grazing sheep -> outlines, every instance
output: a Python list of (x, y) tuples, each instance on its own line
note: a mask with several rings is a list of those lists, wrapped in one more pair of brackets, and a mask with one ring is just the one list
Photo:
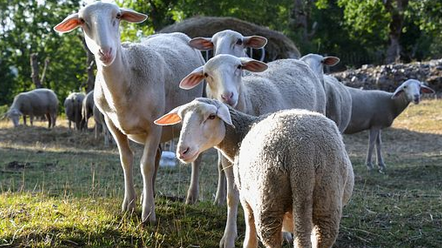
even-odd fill
[(294, 247), (312, 247), (311, 238), (313, 232), (316, 236), (317, 247), (331, 247), (336, 240), (343, 207), (350, 199), (354, 184), (354, 176), (352, 166), (340, 134), (335, 124), (321, 114), (299, 109), (286, 110), (258, 117), (250, 116), (225, 105), (218, 101), (204, 98), (200, 98), (176, 108), (154, 122), (160, 125), (171, 125), (183, 122), (176, 155), (184, 162), (190, 162), (196, 159), (201, 152), (214, 146), (222, 152), (234, 165), (235, 183), (239, 190), (246, 221), (246, 231), (244, 247), (258, 247), (257, 234), (266, 247), (280, 247), (282, 243), (282, 229), (295, 233)]
[(68, 122), (69, 129), (71, 129), (71, 122), (75, 123), (74, 124), (74, 128), (78, 130), (80, 130), (82, 126), (82, 111), (83, 101), (85, 97), (84, 93), (77, 92), (73, 92), (68, 95), (64, 102), (65, 112)]
[(32, 127), (33, 121), (34, 116), (45, 116), (48, 121), (48, 128), (55, 127), (56, 123), (57, 114), (58, 108), (58, 100), (56, 94), (52, 90), (48, 89), (40, 88), (41, 89), (36, 89), (26, 92), (22, 92), (15, 96), (12, 104), (6, 114), (7, 117), (10, 118), (16, 128), (19, 124), (19, 120), (20, 116), (23, 116), (24, 125), (26, 126), (26, 115), (30, 115), (30, 122)]
[(344, 85), (332, 76), (323, 74), (324, 65), (330, 66), (334, 66), (339, 62), (339, 58), (332, 56), (326, 56), (326, 57), (316, 54), (309, 54), (304, 56), (300, 60), (308, 64), (312, 70), (316, 73), (323, 83), (326, 94), (327, 99), (326, 108), (326, 116), (334, 121), (337, 125), (340, 132), (343, 133), (347, 126), (350, 121), (352, 109), (351, 97), (350, 93), (345, 85)]
[(83, 129), (87, 130), (88, 128), (88, 122), (89, 118), (93, 116), (94, 103), (93, 94), (93, 90), (92, 90), (88, 93), (87, 93), (83, 101), (82, 106), (82, 125), (81, 129)]
[[(178, 33), (152, 35), (138, 43), (121, 43), (119, 28), (120, 21), (138, 23), (147, 19), (146, 15), (109, 3), (95, 2), (82, 8), (76, 13), (69, 16), (56, 26), (55, 30), (62, 33), (72, 31), (78, 27), (82, 27), (87, 45), (95, 57), (97, 66), (97, 78), (94, 89), (94, 96), (95, 104), (104, 115), (106, 123), (118, 146), (125, 180), (125, 192), (122, 207), (122, 211), (135, 210), (135, 193), (132, 164), (134, 156), (129, 144), (129, 139), (144, 145), (144, 149), (140, 164), (143, 179), (142, 206), (142, 221), (156, 222), (154, 196), (154, 182), (161, 152), (159, 148), (159, 143), (172, 139), (179, 129), (162, 128), (154, 124), (154, 120), (166, 112), (179, 105), (190, 101), (196, 97), (202, 95), (202, 85), (189, 92), (179, 90), (178, 84), (183, 77), (205, 62), (200, 53), (188, 45), (190, 38), (184, 34)], [(192, 183), (197, 187), (189, 189), (187, 201), (194, 201), (198, 194), (198, 181)], [(198, 168), (198, 161), (192, 165)]]
[(381, 132), (383, 128), (390, 127), (396, 117), (412, 102), (416, 104), (420, 102), (421, 93), (434, 93), (434, 91), (419, 81), (414, 79), (409, 79), (398, 87), (394, 93), (377, 90), (364, 90), (347, 87), (352, 97), (352, 109), (351, 120), (344, 133), (349, 134), (360, 132), (364, 130), (369, 130), (369, 143), (366, 160), (366, 165), (369, 170), (372, 170), (372, 153), (376, 143), (377, 160), (380, 171), (385, 171), (385, 164), (382, 156), (381, 149), (382, 142), (381, 139)]
[(216, 33), (211, 38), (199, 37), (194, 38), (188, 43), (193, 47), (199, 50), (205, 51), (210, 50), (214, 50), (214, 56), (221, 54), (230, 54), (237, 57), (248, 57), (246, 53), (245, 54), (245, 49), (249, 47), (254, 49), (258, 49), (262, 48), (266, 45), (267, 41), (265, 37), (253, 35), (244, 37), (243, 35), (238, 32), (231, 30), (227, 29)]
[[(221, 101), (245, 113), (257, 116), (285, 109), (300, 108), (325, 113), (325, 94), (322, 85), (318, 78), (306, 64), (294, 59), (286, 59), (274, 61), (267, 64), (248, 58), (238, 58), (231, 55), (221, 54), (212, 58), (202, 67), (198, 68), (181, 81), (180, 87), (188, 89), (197, 85), (205, 78), (207, 82), (207, 96)], [(228, 202), (228, 214), (225, 232), (221, 242), (227, 247), (233, 246), (236, 232), (236, 213), (239, 203), (239, 199), (233, 196), (235, 189), (233, 185), (233, 174), (231, 166), (223, 160), (222, 165), (227, 178), (227, 196), (230, 200)], [(243, 70), (262, 73), (243, 75)]]

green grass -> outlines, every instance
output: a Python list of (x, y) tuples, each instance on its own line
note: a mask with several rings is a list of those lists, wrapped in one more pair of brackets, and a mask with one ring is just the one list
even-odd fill
[[(158, 223), (151, 225), (140, 224), (140, 207), (133, 213), (121, 213), (120, 208), (123, 195), (123, 177), (116, 148), (103, 147), (102, 140), (95, 140), (92, 133), (79, 133), (66, 129), (66, 120), (60, 120), (55, 130), (47, 130), (43, 122), (34, 127), (12, 128), (10, 123), (0, 121), (0, 247), (216, 247), (223, 233), (226, 216), (225, 207), (211, 205), (217, 182), (216, 153), (212, 150), (204, 157), (200, 188), (200, 203), (191, 206), (183, 204), (190, 177), (190, 167), (186, 165), (160, 169), (156, 183), (156, 208)], [(367, 132), (343, 137), (355, 171), (355, 189), (350, 203), (345, 207), (338, 239), (334, 247), (441, 247), (442, 240), (442, 101), (427, 100), (418, 105), (412, 105), (396, 120), (393, 127), (383, 131), (384, 153), (387, 169), (385, 174), (366, 170), (364, 163), (367, 143)], [(244, 233), (243, 219), (240, 211), (237, 247), (241, 246)], [(137, 162), (134, 166), (136, 190), (141, 190), (141, 178)], [(138, 162), (141, 150), (139, 145), (133, 145)]]

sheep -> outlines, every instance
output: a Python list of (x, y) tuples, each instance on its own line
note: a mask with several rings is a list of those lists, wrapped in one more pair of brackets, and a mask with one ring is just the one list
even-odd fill
[(93, 116), (94, 103), (93, 94), (93, 90), (92, 90), (88, 93), (87, 93), (83, 101), (82, 106), (82, 125), (81, 129), (83, 129), (87, 130), (88, 128), (88, 122), (89, 118)]
[(221, 54), (230, 54), (237, 57), (248, 57), (244, 50), (248, 47), (255, 49), (260, 49), (264, 47), (267, 43), (267, 39), (264, 37), (255, 35), (251, 36), (244, 37), (241, 33), (231, 30), (227, 29), (216, 33), (210, 38), (202, 37), (198, 37), (194, 38), (189, 42), (190, 46), (202, 51), (213, 50), (215, 56)]
[(202, 98), (198, 98), (191, 102), (178, 107), (154, 122), (159, 125), (172, 125), (182, 122), (177, 152), (177, 157), (184, 162), (190, 162), (196, 159), (201, 152), (212, 147), (221, 151), (234, 165), (234, 179), (240, 193), (241, 201), (245, 215), (246, 229), (244, 247), (258, 247), (257, 234), (266, 247), (280, 247), (282, 242), (281, 230), (294, 232), (294, 247), (311, 247), (311, 233), (316, 234), (317, 247), (331, 247), (335, 241), (338, 233), (343, 206), (347, 204), (352, 194), (354, 183), (353, 169), (341, 136), (334, 122), (319, 113), (299, 109), (285, 110), (258, 117), (248, 115), (225, 105), (217, 100)]
[[(284, 109), (299, 108), (325, 113), (325, 93), (319, 79), (305, 63), (294, 59), (284, 59), (271, 62), (267, 64), (248, 58), (240, 58), (225, 54), (221, 54), (212, 58), (203, 66), (196, 69), (181, 81), (180, 87), (184, 89), (190, 89), (200, 83), (203, 79), (207, 80), (207, 96), (221, 101), (245, 113), (256, 116)], [(239, 199), (233, 197), (234, 192), (233, 181), (231, 167), (227, 162), (222, 162), (227, 180), (227, 197), (234, 200), (228, 200), (228, 214), (225, 232), (220, 247), (224, 243), (226, 247), (232, 247), (236, 236), (236, 218)], [(262, 73), (250, 74), (243, 76), (243, 70)]]
[[(188, 43), (191, 39), (186, 35), (181, 33), (159, 34), (150, 36), (137, 43), (121, 43), (119, 28), (120, 20), (135, 23), (143, 22), (148, 16), (129, 9), (119, 8), (116, 4), (96, 2), (82, 7), (79, 12), (70, 15), (53, 28), (60, 33), (69, 32), (81, 26), (89, 50), (94, 54), (97, 66), (97, 80), (94, 87), (94, 100), (97, 107), (105, 115), (105, 121), (117, 144), (119, 151), (121, 164), (124, 172), (125, 189), (122, 211), (131, 211), (135, 209), (135, 191), (133, 179), (132, 164), (134, 156), (129, 144), (129, 139), (144, 146), (143, 153), (140, 163), (143, 181), (143, 189), (141, 197), (142, 207), (142, 222), (156, 223), (154, 195), (154, 182), (161, 152), (159, 148), (159, 143), (172, 139), (179, 129), (161, 128), (152, 122), (164, 113), (179, 105), (202, 95), (202, 85), (189, 92), (179, 90), (178, 84), (182, 78), (194, 69), (202, 65), (204, 61), (199, 51), (190, 47)], [(198, 182), (196, 178), (188, 192), (187, 201), (195, 201), (198, 194)], [(200, 161), (195, 161), (192, 167), (198, 167)]]
[(343, 133), (347, 126), (350, 121), (351, 115), (352, 101), (350, 93), (345, 85), (338, 81), (335, 77), (328, 75), (324, 75), (323, 70), (325, 65), (330, 66), (334, 66), (339, 62), (339, 58), (332, 56), (326, 56), (326, 57), (316, 54), (310, 54), (303, 56), (300, 60), (308, 64), (309, 66), (316, 74), (319, 77), (323, 84), (327, 99), (326, 108), (326, 116), (333, 120), (337, 125), (340, 132)]
[(413, 79), (408, 79), (399, 86), (393, 93), (377, 90), (364, 90), (347, 87), (352, 97), (352, 112), (350, 122), (344, 132), (346, 134), (354, 134), (365, 130), (369, 130), (369, 142), (366, 160), (366, 165), (368, 170), (372, 170), (372, 152), (376, 144), (377, 161), (380, 172), (385, 172), (386, 167), (382, 156), (381, 149), (382, 142), (381, 139), (381, 132), (383, 128), (390, 127), (397, 116), (412, 102), (416, 104), (420, 102), (421, 93), (434, 93), (434, 90), (425, 85), (420, 81)]
[(74, 122), (74, 128), (78, 130), (80, 130), (82, 126), (82, 109), (83, 101), (85, 97), (85, 94), (80, 92), (71, 92), (66, 98), (64, 102), (65, 112), (66, 116), (68, 120), (68, 126), (70, 130), (72, 128), (70, 123)]
[(23, 122), (26, 127), (26, 115), (30, 115), (30, 123), (33, 127), (33, 120), (34, 116), (45, 116), (48, 121), (48, 128), (52, 128), (56, 126), (56, 122), (58, 107), (58, 99), (56, 95), (51, 89), (40, 88), (25, 92), (20, 93), (15, 96), (12, 104), (9, 109), (6, 113), (5, 116), (11, 119), (11, 120), (15, 128), (19, 125), (20, 116), (23, 116)]
[(98, 139), (99, 133), (102, 133), (104, 137), (104, 144), (106, 147), (109, 146), (110, 142), (112, 142), (112, 138), (110, 133), (106, 125), (105, 121), (104, 116), (97, 107), (97, 106), (94, 105), (93, 108), (93, 116), (95, 123), (94, 131), (94, 135), (95, 139)]

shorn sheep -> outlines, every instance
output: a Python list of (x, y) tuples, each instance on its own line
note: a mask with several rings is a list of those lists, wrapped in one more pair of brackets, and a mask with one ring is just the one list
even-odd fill
[(417, 104), (420, 103), (421, 93), (434, 93), (434, 91), (419, 81), (414, 79), (408, 79), (397, 88), (394, 93), (377, 90), (364, 90), (347, 87), (352, 97), (352, 111), (351, 120), (344, 133), (349, 134), (360, 132), (365, 130), (369, 130), (369, 142), (366, 160), (366, 165), (369, 170), (373, 169), (372, 162), (372, 151), (376, 145), (376, 149), (378, 166), (381, 171), (385, 171), (386, 167), (382, 156), (381, 149), (382, 142), (381, 139), (381, 132), (383, 128), (390, 127), (397, 116), (403, 112), (410, 102)]
[(343, 207), (350, 199), (354, 184), (354, 176), (352, 166), (340, 134), (334, 122), (319, 113), (298, 109), (286, 110), (259, 117), (250, 116), (212, 99), (199, 98), (191, 102), (176, 108), (154, 122), (160, 125), (172, 125), (183, 122), (176, 155), (184, 162), (190, 162), (196, 159), (201, 152), (214, 146), (221, 151), (234, 165), (235, 182), (239, 190), (246, 221), (246, 231), (244, 247), (258, 247), (257, 235), (266, 247), (280, 247), (282, 243), (282, 229), (295, 233), (294, 245), (299, 248), (312, 247), (311, 234), (315, 234), (314, 241), (318, 247), (332, 247), (338, 234)]
[[(195, 70), (181, 81), (180, 86), (185, 89), (190, 89), (206, 79), (207, 83), (206, 91), (208, 97), (221, 101), (245, 113), (257, 116), (285, 109), (296, 108), (306, 109), (325, 114), (325, 94), (321, 82), (311, 69), (303, 62), (293, 59), (284, 59), (271, 62), (267, 64), (250, 58), (239, 58), (231, 55), (221, 54), (212, 58), (203, 66)], [(236, 236), (236, 213), (239, 202), (238, 193), (234, 187), (232, 167), (223, 162), (227, 180), (228, 214), (225, 233), (220, 246), (233, 247)], [(250, 73), (243, 76), (243, 70), (262, 73)]]
[[(203, 64), (204, 60), (199, 52), (188, 45), (190, 38), (183, 33), (160, 34), (151, 36), (138, 43), (121, 43), (119, 28), (120, 21), (126, 21), (136, 23), (143, 22), (148, 16), (129, 9), (119, 8), (116, 4), (96, 2), (87, 5), (80, 9), (78, 13), (71, 14), (54, 28), (58, 32), (65, 33), (81, 27), (88, 47), (95, 56), (97, 67), (97, 78), (94, 89), (94, 99), (96, 105), (104, 115), (106, 123), (116, 142), (119, 150), (121, 164), (124, 172), (125, 192), (122, 207), (123, 211), (134, 210), (136, 199), (133, 177), (132, 163), (135, 158), (129, 144), (129, 139), (144, 146), (140, 164), (143, 181), (143, 189), (141, 197), (142, 205), (142, 221), (156, 222), (154, 195), (154, 183), (161, 151), (159, 144), (173, 138), (173, 134), (178, 132), (179, 127), (173, 132), (171, 128), (163, 129), (152, 122), (166, 112), (181, 104), (188, 102), (197, 97), (202, 95), (202, 85), (189, 92), (178, 89), (178, 85), (181, 79), (193, 70)], [(198, 189), (198, 183), (194, 183), (196, 189), (189, 189), (187, 199), (193, 201)], [(198, 163), (193, 163), (196, 168)]]
[(65, 113), (68, 120), (68, 125), (69, 129), (71, 129), (72, 121), (74, 124), (74, 128), (78, 130), (82, 129), (82, 111), (83, 101), (85, 97), (85, 94), (80, 92), (73, 92), (68, 95), (64, 101)]
[(19, 123), (20, 116), (23, 116), (24, 125), (26, 125), (26, 116), (29, 115), (30, 117), (30, 123), (32, 127), (33, 121), (34, 116), (45, 116), (48, 121), (48, 128), (52, 128), (55, 127), (59, 102), (56, 95), (52, 90), (48, 89), (41, 88), (26, 92), (22, 92), (15, 96), (12, 104), (6, 114), (7, 117), (10, 118), (13, 123), (14, 127), (18, 127)]
[(308, 64), (312, 70), (316, 73), (323, 83), (326, 94), (327, 101), (326, 108), (326, 116), (333, 120), (337, 125), (341, 133), (343, 133), (350, 121), (352, 109), (352, 100), (351, 95), (347, 87), (336, 79), (335, 77), (329, 75), (325, 75), (323, 71), (324, 69), (324, 65), (329, 66), (334, 66), (339, 62), (339, 58), (332, 56), (324, 56), (316, 54), (310, 54), (303, 56), (300, 60)]

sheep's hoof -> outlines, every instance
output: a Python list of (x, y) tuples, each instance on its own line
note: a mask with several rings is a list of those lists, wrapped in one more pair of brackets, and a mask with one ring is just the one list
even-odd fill
[(371, 163), (367, 163), (366, 166), (368, 171), (372, 171), (373, 169), (373, 167)]
[(196, 203), (198, 199), (192, 195), (191, 194), (187, 194), (189, 195), (187, 196), (185, 204), (191, 205)]
[(380, 164), (378, 165), (379, 169), (378, 172), (379, 170), (379, 173), (385, 174), (386, 172), (386, 168), (384, 164)]

